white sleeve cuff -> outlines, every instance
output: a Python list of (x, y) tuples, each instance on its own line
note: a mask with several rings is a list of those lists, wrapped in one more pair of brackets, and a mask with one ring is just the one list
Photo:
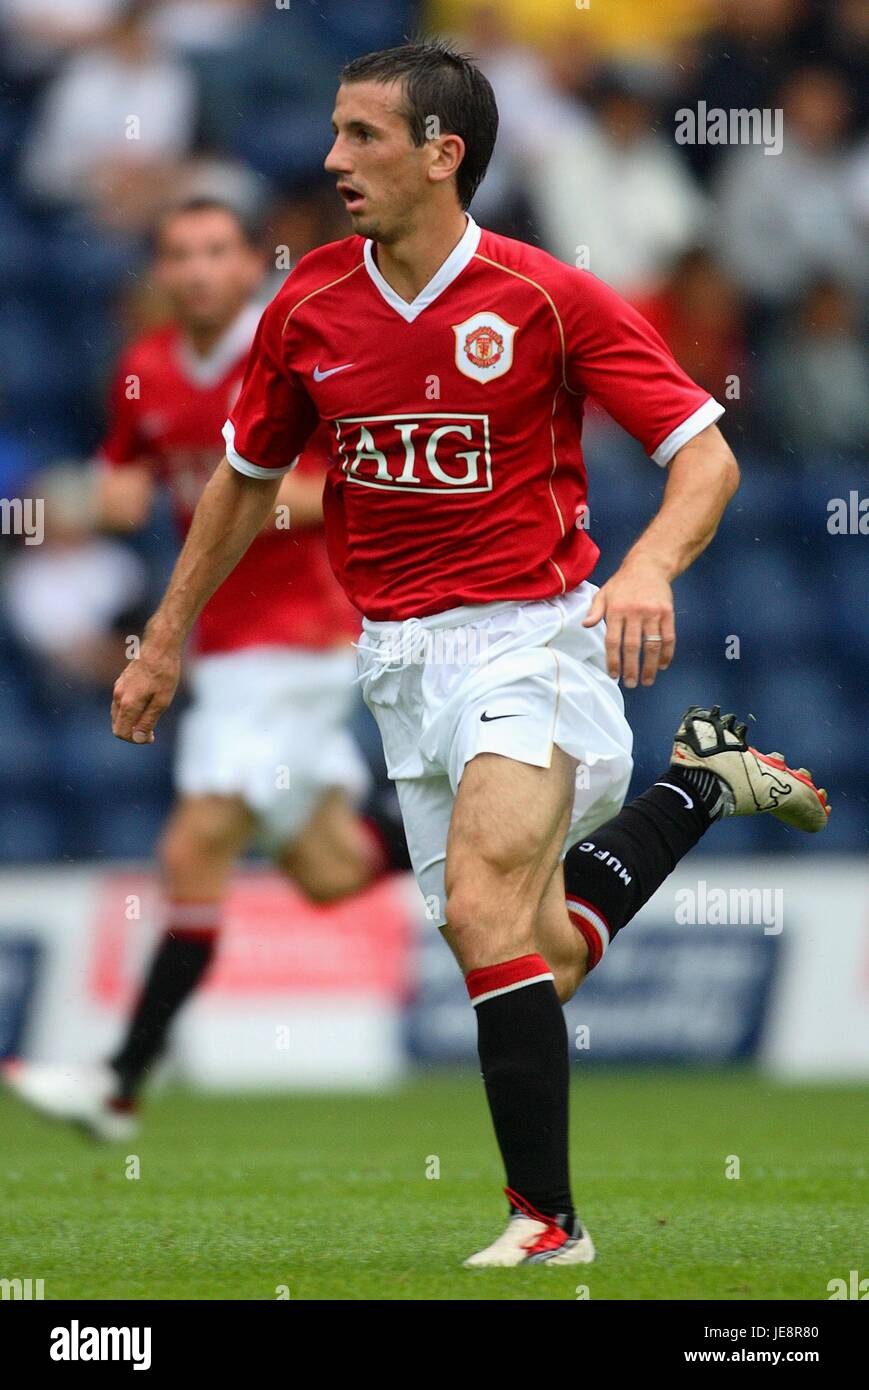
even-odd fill
[(724, 413), (725, 408), (711, 396), (704, 404), (668, 435), (651, 456), (654, 462), (663, 467), (670, 463), (677, 451), (703, 430), (718, 420)]
[(231, 421), (227, 420), (223, 427), (222, 432), (226, 447), (226, 456), (231, 465), (238, 471), (244, 475), (259, 480), (267, 480), (282, 476), (296, 467), (299, 461), (299, 456), (295, 457), (290, 463), (281, 468), (266, 468), (248, 461), (235, 450), (235, 430)]

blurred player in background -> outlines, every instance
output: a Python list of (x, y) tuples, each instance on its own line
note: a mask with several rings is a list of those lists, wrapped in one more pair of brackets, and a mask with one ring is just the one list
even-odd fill
[[(222, 904), (234, 864), (258, 831), (278, 864), (310, 899), (323, 903), (357, 892), (387, 867), (392, 831), (383, 836), (353, 809), (367, 789), (368, 771), (344, 722), (350, 712), (355, 666), (351, 641), (358, 631), (358, 617), (331, 574), (322, 531), (323, 466), (310, 455), (284, 477), (271, 515), (243, 559), (200, 613), (189, 671), (193, 703), (181, 719), (176, 759), (177, 801), (160, 844), (159, 857), (166, 902), (165, 930), (120, 1046), (108, 1064), (91, 1068), (14, 1063), (6, 1069), (8, 1082), (25, 1099), (50, 1114), (82, 1123), (100, 1138), (126, 1138), (135, 1128), (136, 1097), (148, 1070), (163, 1049), (169, 1025), (208, 971), (219, 937)], [(202, 491), (221, 456), (221, 428), (238, 393), (262, 305), (255, 302), (266, 270), (257, 234), (232, 207), (214, 200), (196, 198), (165, 214), (157, 231), (156, 277), (172, 308), (175, 322), (134, 342), (122, 356), (112, 392), (108, 432), (99, 454), (96, 519), (107, 529), (138, 529), (148, 521), (159, 485), (169, 488), (179, 532), (185, 534)]]

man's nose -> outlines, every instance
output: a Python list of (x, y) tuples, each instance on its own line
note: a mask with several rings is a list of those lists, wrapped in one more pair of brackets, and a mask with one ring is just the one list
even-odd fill
[(324, 161), (324, 167), (327, 172), (336, 174), (349, 172), (347, 161), (343, 153), (342, 143), (340, 138), (336, 138)]

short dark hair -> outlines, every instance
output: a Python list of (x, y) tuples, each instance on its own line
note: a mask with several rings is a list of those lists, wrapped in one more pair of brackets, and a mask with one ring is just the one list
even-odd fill
[(405, 113), (413, 143), (420, 147), (431, 134), (426, 125), (432, 116), (437, 117), (439, 132), (459, 135), (465, 143), (465, 153), (457, 173), (457, 191), (462, 208), (467, 208), (486, 172), (494, 147), (498, 126), (498, 110), (491, 84), (469, 56), (438, 40), (425, 40), (371, 53), (352, 60), (340, 72), (341, 81), (345, 83), (363, 81), (388, 82), (400, 79), (404, 89)]
[(183, 197), (165, 206), (159, 214), (155, 230), (154, 241), (158, 246), (162, 234), (168, 223), (180, 216), (202, 212), (223, 212), (232, 218), (237, 224), (246, 243), (256, 249), (260, 248), (264, 236), (260, 218), (254, 213), (218, 196), (206, 194), (198, 194)]

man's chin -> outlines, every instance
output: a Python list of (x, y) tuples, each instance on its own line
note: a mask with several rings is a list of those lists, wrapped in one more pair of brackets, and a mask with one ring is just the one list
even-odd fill
[(377, 219), (363, 212), (355, 213), (349, 213), (353, 232), (357, 235), (377, 240), (379, 227)]
[(192, 308), (182, 306), (177, 314), (191, 333), (206, 335), (219, 333), (223, 331), (233, 322), (239, 311), (236, 307), (222, 306), (206, 310), (199, 306)]

